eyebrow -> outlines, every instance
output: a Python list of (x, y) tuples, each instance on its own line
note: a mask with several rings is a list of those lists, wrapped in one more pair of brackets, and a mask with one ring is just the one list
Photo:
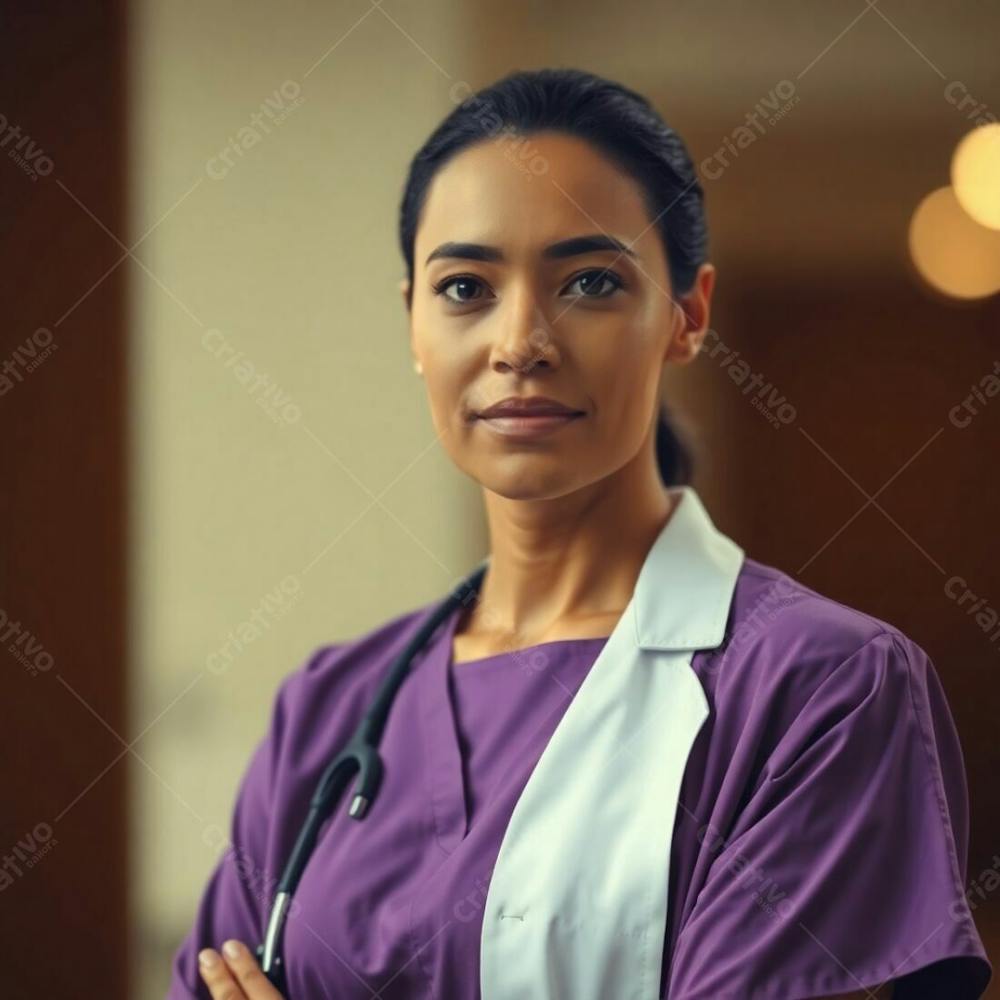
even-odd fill
[[(638, 254), (620, 240), (604, 234), (594, 234), (571, 238), (551, 244), (543, 249), (542, 256), (544, 260), (557, 260), (590, 253), (612, 251), (629, 256), (633, 259), (641, 259)], [(426, 265), (436, 259), (459, 259), (489, 262), (503, 262), (505, 258), (500, 248), (471, 242), (446, 242), (437, 247), (427, 258)]]

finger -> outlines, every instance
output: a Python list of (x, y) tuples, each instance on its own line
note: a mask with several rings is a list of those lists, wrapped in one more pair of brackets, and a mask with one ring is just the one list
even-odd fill
[(246, 995), (236, 981), (222, 957), (212, 949), (203, 949), (199, 954), (199, 971), (209, 990), (213, 1000), (246, 1000)]
[(282, 1000), (281, 996), (261, 970), (254, 954), (239, 941), (229, 940), (224, 943), (222, 951), (226, 964), (240, 986), (248, 1000)]

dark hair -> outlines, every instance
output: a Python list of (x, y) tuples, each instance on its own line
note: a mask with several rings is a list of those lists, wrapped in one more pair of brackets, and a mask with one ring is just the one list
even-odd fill
[[(416, 231), (429, 184), (438, 170), (457, 153), (480, 141), (505, 135), (523, 137), (544, 130), (561, 131), (588, 141), (634, 179), (641, 188), (648, 213), (662, 236), (674, 293), (683, 294), (691, 290), (698, 268), (707, 258), (707, 233), (701, 184), (683, 141), (642, 95), (618, 83), (581, 70), (566, 68), (550, 68), (513, 73), (466, 98), (444, 119), (412, 159), (400, 208), (399, 239), (412, 289)], [(690, 483), (694, 457), (663, 405), (660, 411), (656, 435), (656, 457), (662, 481), (668, 486)]]

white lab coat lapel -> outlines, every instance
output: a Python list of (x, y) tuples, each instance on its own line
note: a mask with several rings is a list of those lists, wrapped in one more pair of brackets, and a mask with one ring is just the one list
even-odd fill
[(671, 841), (682, 779), (692, 744), (709, 711), (704, 691), (690, 664), (694, 650), (720, 646), (744, 551), (714, 527), (693, 487), (671, 490), (681, 500), (647, 555), (628, 606), (564, 714), (519, 797), (501, 845), (487, 893), (481, 941), (481, 993), (484, 1000), (521, 1000), (525, 997), (582, 1000), (654, 1000), (658, 998), (667, 909)]

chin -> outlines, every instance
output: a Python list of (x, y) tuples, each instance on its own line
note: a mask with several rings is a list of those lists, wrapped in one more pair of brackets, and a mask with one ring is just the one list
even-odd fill
[[(503, 469), (496, 467), (504, 463), (499, 462), (489, 469), (482, 468), (482, 464), (471, 474), (484, 488), (507, 499), (522, 500), (550, 500), (572, 493), (584, 484), (580, 482), (579, 470), (569, 462), (559, 462), (551, 456), (538, 456), (537, 461), (520, 463), (523, 467), (519, 469)], [(511, 462), (511, 466), (519, 463)]]

